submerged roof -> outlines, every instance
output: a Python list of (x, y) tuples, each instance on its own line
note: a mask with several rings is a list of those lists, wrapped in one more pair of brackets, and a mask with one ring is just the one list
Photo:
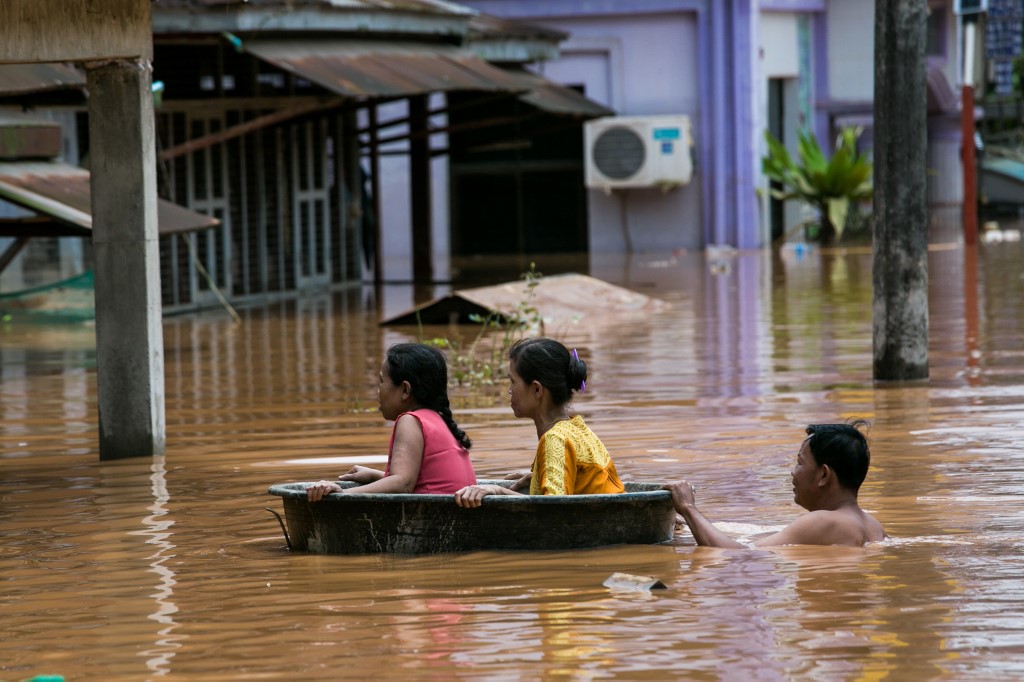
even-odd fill
[(470, 315), (510, 317), (525, 300), (543, 316), (545, 325), (560, 325), (585, 320), (591, 323), (596, 320), (613, 321), (616, 316), (661, 311), (671, 307), (669, 303), (582, 274), (571, 273), (563, 275), (549, 276), (537, 280), (532, 290), (524, 279), (492, 286), (458, 290), (418, 306), (411, 310), (382, 321), (381, 324), (432, 324), (471, 323)]
[[(0, 199), (54, 219), (68, 228), (59, 235), (51, 231), (47, 231), (46, 236), (88, 236), (92, 229), (90, 173), (86, 170), (63, 163), (39, 161), (0, 163)], [(209, 228), (220, 224), (217, 219), (197, 213), (168, 201), (160, 199), (157, 207), (158, 231), (161, 236)], [(0, 229), (5, 236), (36, 236), (32, 221), (10, 221), (17, 229)], [(5, 223), (0, 219), (0, 227)]]

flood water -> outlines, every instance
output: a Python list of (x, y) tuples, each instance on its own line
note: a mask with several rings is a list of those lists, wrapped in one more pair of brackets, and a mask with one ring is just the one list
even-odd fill
[[(700, 507), (727, 532), (743, 537), (780, 527), (796, 517), (788, 474), (807, 423), (870, 418), (873, 465), (861, 494), (862, 505), (880, 518), (892, 539), (864, 549), (803, 547), (745, 551), (698, 548), (684, 529), (673, 544), (551, 552), (480, 552), (440, 556), (323, 556), (290, 553), (269, 507), (281, 509), (268, 484), (333, 477), (354, 463), (382, 464), (390, 429), (376, 411), (377, 370), (385, 347), (418, 337), (417, 328), (380, 328), (377, 319), (411, 306), (416, 292), (405, 286), (360, 289), (241, 310), (240, 324), (219, 311), (165, 320), (167, 451), (162, 457), (99, 462), (93, 328), (76, 326), (0, 329), (0, 680), (55, 673), (69, 680), (426, 679), (950, 680), (1024, 678), (1024, 248), (1018, 244), (936, 245), (930, 253), (930, 380), (911, 384), (877, 385), (872, 381), (871, 256), (867, 251), (748, 253), (719, 262), (694, 254), (590, 257), (589, 274), (671, 302), (672, 309), (643, 318), (611, 320), (599, 312), (548, 332), (580, 350), (592, 373), (576, 406), (612, 452), (621, 473), (640, 481), (687, 478), (697, 485)], [(529, 466), (536, 440), (532, 424), (513, 419), (502, 385), (453, 390), (455, 416), (473, 439), (477, 475), (488, 478)], [(650, 592), (609, 590), (601, 584), (613, 571), (656, 576), (668, 589)], [(424, 328), (428, 336), (466, 337), (473, 329)]]

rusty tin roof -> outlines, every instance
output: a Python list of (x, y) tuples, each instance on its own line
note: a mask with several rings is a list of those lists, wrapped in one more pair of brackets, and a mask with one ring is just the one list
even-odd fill
[(587, 97), (575, 89), (552, 82), (539, 75), (522, 70), (509, 70), (508, 73), (519, 81), (526, 92), (518, 97), (523, 101), (533, 106), (550, 113), (575, 116), (583, 118), (594, 118), (614, 115), (615, 111)]
[(457, 90), (519, 92), (527, 89), (520, 81), (467, 50), (440, 44), (334, 40), (279, 40), (275, 41), (250, 41), (245, 44), (245, 50), (265, 61), (345, 97), (389, 97)]
[[(92, 226), (90, 184), (90, 174), (86, 170), (58, 162), (14, 162), (0, 164), (0, 199), (54, 219), (69, 226), (68, 236), (88, 236), (91, 232)], [(217, 219), (198, 213), (163, 199), (158, 199), (158, 231), (161, 236), (204, 229), (218, 225)], [(26, 226), (27, 236), (32, 236), (30, 228)]]

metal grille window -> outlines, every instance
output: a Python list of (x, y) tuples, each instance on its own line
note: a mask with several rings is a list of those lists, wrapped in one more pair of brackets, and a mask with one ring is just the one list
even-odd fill
[(304, 123), (291, 129), (293, 174), (294, 226), (296, 285), (300, 288), (330, 283), (329, 255), (330, 241), (327, 206), (330, 200), (329, 188), (325, 184), (327, 173), (326, 121), (319, 120)]
[[(165, 237), (160, 243), (163, 302), (166, 310), (177, 311), (220, 305), (210, 282), (230, 300), (357, 280), (362, 275), (351, 244), (353, 227), (345, 225), (343, 175), (337, 141), (344, 129), (339, 114), (255, 130), (251, 133), (217, 142), (160, 162), (160, 195), (221, 220), (219, 227), (186, 236)], [(177, 111), (165, 109), (157, 114), (161, 151), (215, 135), (274, 111), (259, 109), (214, 109), (187, 104)]]

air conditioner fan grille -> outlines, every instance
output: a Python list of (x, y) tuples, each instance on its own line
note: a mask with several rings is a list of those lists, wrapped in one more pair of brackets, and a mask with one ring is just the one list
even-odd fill
[(599, 134), (592, 148), (592, 157), (594, 165), (606, 177), (615, 180), (623, 180), (635, 175), (643, 166), (646, 154), (643, 139), (633, 130), (622, 125), (608, 128)]

